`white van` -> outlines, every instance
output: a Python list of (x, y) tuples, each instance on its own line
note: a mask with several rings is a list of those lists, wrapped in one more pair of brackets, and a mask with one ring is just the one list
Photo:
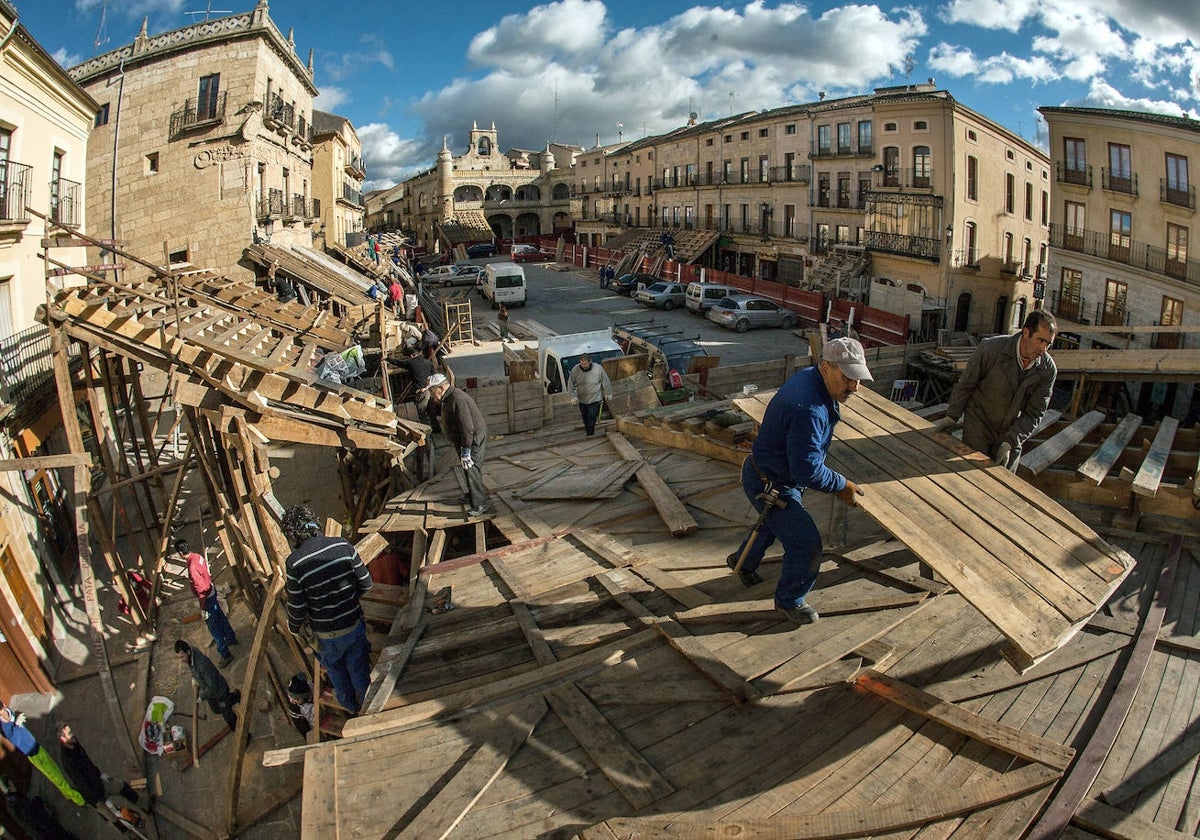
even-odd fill
[(605, 359), (623, 356), (624, 352), (620, 344), (615, 341), (609, 329), (565, 335), (551, 336), (538, 340), (538, 369), (548, 394), (562, 393), (565, 389), (568, 376), (583, 354), (588, 354), (597, 365)]
[(686, 289), (685, 304), (689, 311), (696, 314), (703, 314), (716, 303), (730, 295), (742, 293), (741, 289), (731, 286), (709, 283), (691, 282)]
[(512, 262), (498, 262), (486, 264), (484, 278), (479, 290), (480, 295), (490, 301), (493, 309), (497, 308), (500, 302), (510, 306), (524, 306), (527, 300), (527, 289), (524, 268)]

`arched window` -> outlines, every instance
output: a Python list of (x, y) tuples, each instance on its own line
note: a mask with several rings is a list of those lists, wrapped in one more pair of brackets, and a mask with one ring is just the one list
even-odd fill
[(970, 316), (971, 302), (971, 295), (968, 291), (959, 295), (956, 308), (954, 326), (954, 331), (959, 332), (966, 332), (968, 329)]
[(930, 146), (915, 146), (913, 150), (913, 175), (912, 186), (918, 188), (929, 188), (931, 185), (932, 171)]
[(552, 195), (554, 200), (567, 199), (570, 197), (570, 190), (567, 184), (559, 183), (554, 186)]
[(478, 148), (478, 154), (481, 156), (490, 156), (492, 152), (492, 145), (490, 139), (487, 137), (483, 137), (479, 139)]

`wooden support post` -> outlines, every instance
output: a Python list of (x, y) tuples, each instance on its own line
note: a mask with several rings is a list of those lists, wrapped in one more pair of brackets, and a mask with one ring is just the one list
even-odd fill
[(157, 611), (157, 598), (160, 590), (162, 573), (168, 552), (168, 548), (175, 511), (186, 473), (186, 466), (195, 447), (195, 441), (189, 437), (183, 460), (184, 466), (178, 471), (163, 512), (163, 522), (152, 580), (152, 591), (148, 618), (152, 627)]

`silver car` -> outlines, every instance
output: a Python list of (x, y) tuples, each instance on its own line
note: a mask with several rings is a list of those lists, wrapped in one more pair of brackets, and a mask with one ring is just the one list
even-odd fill
[(670, 311), (677, 307), (684, 306), (686, 298), (686, 291), (684, 286), (678, 283), (659, 281), (635, 293), (633, 297), (637, 302), (647, 306), (660, 308), (666, 311)]
[(791, 311), (768, 299), (752, 295), (740, 294), (726, 297), (712, 306), (707, 312), (707, 319), (722, 326), (744, 332), (752, 328), (769, 327), (778, 327), (790, 330), (796, 325), (796, 315)]

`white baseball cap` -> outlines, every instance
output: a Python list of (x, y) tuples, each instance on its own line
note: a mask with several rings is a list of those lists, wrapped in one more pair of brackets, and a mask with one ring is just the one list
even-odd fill
[(425, 392), (435, 387), (442, 386), (448, 384), (448, 380), (446, 376), (440, 373), (434, 373), (429, 378), (425, 387), (419, 390), (421, 392)]
[(873, 381), (873, 377), (867, 367), (864, 348), (859, 341), (846, 337), (832, 340), (826, 343), (822, 351), (822, 360), (837, 365), (845, 376), (856, 381)]

